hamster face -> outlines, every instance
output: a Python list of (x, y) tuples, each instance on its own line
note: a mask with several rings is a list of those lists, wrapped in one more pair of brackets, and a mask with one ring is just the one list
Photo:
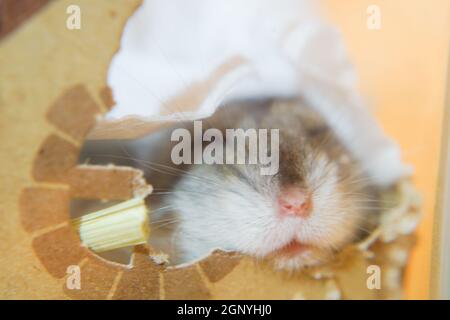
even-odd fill
[(175, 263), (188, 262), (204, 257), (217, 248), (238, 252), (273, 262), (276, 268), (293, 270), (306, 266), (313, 266), (326, 261), (345, 245), (355, 240), (376, 223), (376, 209), (373, 204), (376, 194), (367, 184), (367, 179), (345, 150), (339, 144), (327, 127), (313, 122), (312, 118), (301, 115), (294, 117), (283, 118), (284, 110), (277, 110), (260, 123), (261, 127), (280, 128), (280, 168), (277, 174), (270, 176), (261, 175), (259, 165), (194, 165), (183, 175), (165, 200), (165, 205), (172, 208), (177, 221), (170, 236), (170, 245), (167, 249)]

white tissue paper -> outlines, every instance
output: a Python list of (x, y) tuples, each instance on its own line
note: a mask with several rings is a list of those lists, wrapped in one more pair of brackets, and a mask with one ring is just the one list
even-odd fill
[(311, 1), (301, 0), (170, 0), (145, 0), (143, 4), (129, 20), (123, 33), (120, 49), (113, 59), (107, 81), (112, 90), (116, 105), (99, 123), (90, 138), (130, 138), (145, 134), (157, 128), (158, 124), (170, 121), (205, 118), (210, 115), (221, 105), (233, 100), (267, 97), (290, 97), (301, 96), (324, 117), (335, 130), (338, 136), (363, 164), (375, 182), (381, 185), (387, 185), (408, 174), (410, 169), (402, 163), (399, 147), (385, 135), (377, 124), (357, 92), (355, 75), (347, 56), (343, 41), (338, 31), (320, 18)]

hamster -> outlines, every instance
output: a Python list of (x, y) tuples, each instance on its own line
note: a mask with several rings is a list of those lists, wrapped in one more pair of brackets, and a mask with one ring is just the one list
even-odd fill
[(154, 197), (159, 197), (160, 205), (151, 207), (152, 233), (149, 243), (169, 254), (171, 263), (179, 264), (201, 259), (216, 249), (233, 251), (268, 261), (277, 269), (295, 270), (324, 263), (345, 246), (361, 238), (378, 224), (378, 190), (369, 183), (369, 179), (357, 162), (338, 140), (331, 129), (322, 118), (299, 99), (287, 100), (271, 100), (244, 102), (220, 108), (213, 117), (204, 121), (208, 127), (220, 129), (233, 128), (279, 129), (279, 171), (273, 175), (260, 175), (260, 164), (195, 164), (188, 166), (178, 166), (162, 173), (177, 177), (172, 186), (158, 189), (158, 183), (154, 183), (155, 191)]

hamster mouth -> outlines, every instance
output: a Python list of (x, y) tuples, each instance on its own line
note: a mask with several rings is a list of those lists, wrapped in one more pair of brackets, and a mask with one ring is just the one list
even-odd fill
[(270, 255), (272, 257), (293, 257), (305, 252), (312, 248), (309, 244), (302, 243), (296, 240), (293, 240), (291, 241), (285, 245), (279, 248), (274, 250)]

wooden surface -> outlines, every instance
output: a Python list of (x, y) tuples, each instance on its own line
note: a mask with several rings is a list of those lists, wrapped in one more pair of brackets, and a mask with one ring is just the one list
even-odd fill
[[(406, 276), (406, 298), (415, 299), (425, 299), (430, 297), (430, 274), (433, 270), (431, 263), (433, 219), (435, 203), (446, 89), (448, 85), (446, 79), (450, 33), (450, 0), (348, 0), (344, 2), (340, 0), (324, 0), (324, 10), (329, 18), (339, 25), (348, 45), (348, 49), (359, 74), (361, 89), (387, 133), (399, 142), (404, 152), (404, 160), (415, 167), (414, 182), (423, 195), (424, 216), (418, 231), (419, 242), (414, 251)], [(369, 30), (366, 26), (367, 15), (366, 10), (372, 4), (378, 5), (381, 10), (381, 30)]]

